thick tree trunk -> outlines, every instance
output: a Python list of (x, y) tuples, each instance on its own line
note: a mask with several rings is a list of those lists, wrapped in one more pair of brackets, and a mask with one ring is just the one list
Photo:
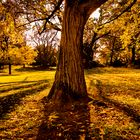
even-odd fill
[(60, 51), (59, 60), (54, 82), (50, 92), (48, 96), (48, 99), (52, 99), (54, 101), (62, 101), (66, 102), (66, 100), (70, 100), (77, 99), (84, 97), (87, 97), (87, 93), (85, 80), (84, 75), (84, 69), (82, 63), (82, 54), (83, 34), (84, 26), (89, 17), (91, 13), (108, 0), (92, 1), (94, 0), (73, 0), (75, 1), (69, 0), (65, 0), (65, 5), (63, 21), (62, 26), (62, 32), (60, 46)]
[(50, 92), (48, 96), (48, 98), (53, 100), (57, 102), (61, 100), (61, 101), (66, 102), (64, 101), (69, 100), (78, 99), (82, 97), (87, 97), (87, 93), (85, 80), (84, 75), (84, 69), (82, 63), (82, 48), (81, 50), (83, 39), (83, 34), (84, 26), (89, 16), (85, 16), (82, 12), (81, 14), (78, 8), (78, 5), (74, 4), (70, 5), (66, 4), (65, 9), (63, 21), (62, 34), (61, 38), (60, 49), (59, 60), (54, 82)]

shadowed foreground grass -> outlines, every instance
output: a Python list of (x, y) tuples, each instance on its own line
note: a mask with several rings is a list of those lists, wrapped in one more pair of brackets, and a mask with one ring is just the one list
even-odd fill
[(8, 139), (15, 140), (19, 139), (42, 140), (61, 140), (65, 139), (72, 140), (82, 140), (86, 139), (99, 140), (136, 140), (140, 139), (140, 70), (136, 69), (114, 68), (98, 68), (85, 71), (87, 87), (88, 88), (89, 96), (94, 99), (88, 103), (83, 101), (71, 104), (72, 105), (62, 110), (59, 110), (55, 108), (51, 108), (49, 104), (44, 101), (44, 97), (46, 97), (49, 91), (53, 81), (55, 71), (45, 70), (40, 70), (24, 69), (24, 70), (16, 68), (17, 69), (13, 71), (13, 75), (9, 76), (4, 73), (0, 73), (0, 139), (6, 140)]

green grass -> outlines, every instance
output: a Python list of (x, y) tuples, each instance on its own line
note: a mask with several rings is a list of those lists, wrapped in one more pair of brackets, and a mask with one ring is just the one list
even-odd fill
[[(115, 140), (122, 139), (133, 140), (140, 139), (140, 88), (140, 69), (112, 68), (95, 68), (97, 69), (85, 70), (85, 76), (87, 85), (88, 93), (94, 100), (88, 104), (90, 118), (89, 131), (90, 135), (95, 139)], [(19, 67), (14, 67), (12, 71), (12, 75), (7, 75), (7, 69), (0, 73), (0, 110), (1, 114), (0, 125), (0, 139), (6, 140), (9, 139), (19, 139), (30, 138), (34, 140), (38, 134), (38, 130), (45, 115), (43, 102), (42, 104), (41, 99), (47, 95), (51, 87), (52, 83), (54, 79), (55, 70), (42, 70), (26, 69), (22, 69)], [(58, 119), (57, 113), (54, 112), (55, 115), (50, 115), (48, 120), (52, 122), (54, 118)], [(51, 123), (52, 127), (55, 124)], [(82, 120), (83, 122), (86, 120)]]

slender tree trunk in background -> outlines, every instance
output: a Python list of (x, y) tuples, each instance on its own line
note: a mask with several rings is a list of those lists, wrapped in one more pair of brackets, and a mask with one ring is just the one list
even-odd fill
[(88, 18), (93, 11), (98, 8), (101, 4), (105, 2), (107, 0), (102, 0), (100, 4), (99, 1), (88, 1), (88, 2), (85, 0), (81, 1), (77, 0), (73, 1), (69, 0), (65, 0), (65, 5), (63, 21), (62, 26), (62, 30), (60, 46), (60, 50), (58, 66), (56, 71), (55, 80), (48, 96), (48, 99), (50, 99), (55, 102), (61, 101), (62, 102), (70, 101), (79, 99), (83, 97), (86, 98), (88, 97), (84, 75), (84, 70), (82, 62), (82, 52), (83, 36), (84, 26), (88, 19)]
[[(9, 70), (9, 74), (10, 76), (12, 72), (11, 68), (12, 66), (10, 61), (11, 61), (10, 57), (8, 57), (8, 61), (9, 65), (8, 63)], [(8, 46), (8, 45), (7, 44), (7, 46)]]
[(27, 65), (23, 64), (23, 68), (27, 67), (25, 66)]
[(10, 76), (12, 72), (11, 71), (11, 66), (12, 66), (9, 62), (9, 74)]
[(132, 53), (131, 64), (135, 64), (135, 46), (133, 46), (132, 49)]
[[(131, 64), (134, 65), (135, 64), (136, 54), (136, 42), (138, 37), (140, 33), (138, 32), (133, 36), (132, 43), (133, 41), (132, 53)], [(131, 43), (131, 45), (132, 45), (132, 44)]]
[[(113, 63), (114, 51), (116, 38), (114, 36), (113, 40), (112, 40), (110, 45), (112, 45), (110, 57), (110, 65), (112, 66)], [(113, 42), (112, 43), (112, 41), (113, 41)]]
[(114, 65), (113, 64), (114, 51), (114, 47), (113, 45), (111, 49), (110, 60), (110, 66)]

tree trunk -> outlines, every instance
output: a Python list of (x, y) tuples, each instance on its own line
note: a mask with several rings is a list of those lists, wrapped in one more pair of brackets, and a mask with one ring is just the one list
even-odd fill
[(26, 68), (26, 66), (27, 65), (23, 64), (23, 68)]
[(84, 97), (87, 97), (87, 92), (85, 80), (84, 75), (84, 69), (82, 63), (82, 52), (83, 36), (84, 26), (88, 19), (91, 13), (94, 11), (104, 3), (108, 0), (95, 1), (91, 0), (74, 0), (76, 1), (69, 0), (65, 0), (65, 5), (63, 21), (62, 26), (62, 32), (60, 46), (60, 50), (58, 66), (56, 71), (55, 80), (47, 99), (51, 99), (53, 101), (62, 101), (66, 102), (66, 100), (70, 100), (77, 99)]
[(132, 49), (132, 55), (131, 64), (135, 64), (135, 46), (133, 46)]
[(9, 62), (9, 75), (11, 75), (11, 64)]
[(115, 43), (116, 39), (115, 36), (112, 40), (110, 45), (112, 46), (111, 49), (110, 60), (110, 64), (112, 67), (113, 63), (113, 59), (114, 55)]
[(55, 80), (48, 96), (49, 99), (51, 99), (56, 102), (61, 100), (61, 101), (65, 102), (68, 100), (78, 99), (82, 97), (87, 97), (87, 92), (85, 80), (84, 75), (84, 69), (82, 63), (82, 53), (83, 35), (84, 26), (88, 18), (88, 16), (86, 16), (78, 10), (78, 5), (74, 4), (74, 3), (70, 5), (65, 3), (65, 8), (63, 20), (62, 33), (60, 45), (60, 50), (58, 66), (56, 71)]

